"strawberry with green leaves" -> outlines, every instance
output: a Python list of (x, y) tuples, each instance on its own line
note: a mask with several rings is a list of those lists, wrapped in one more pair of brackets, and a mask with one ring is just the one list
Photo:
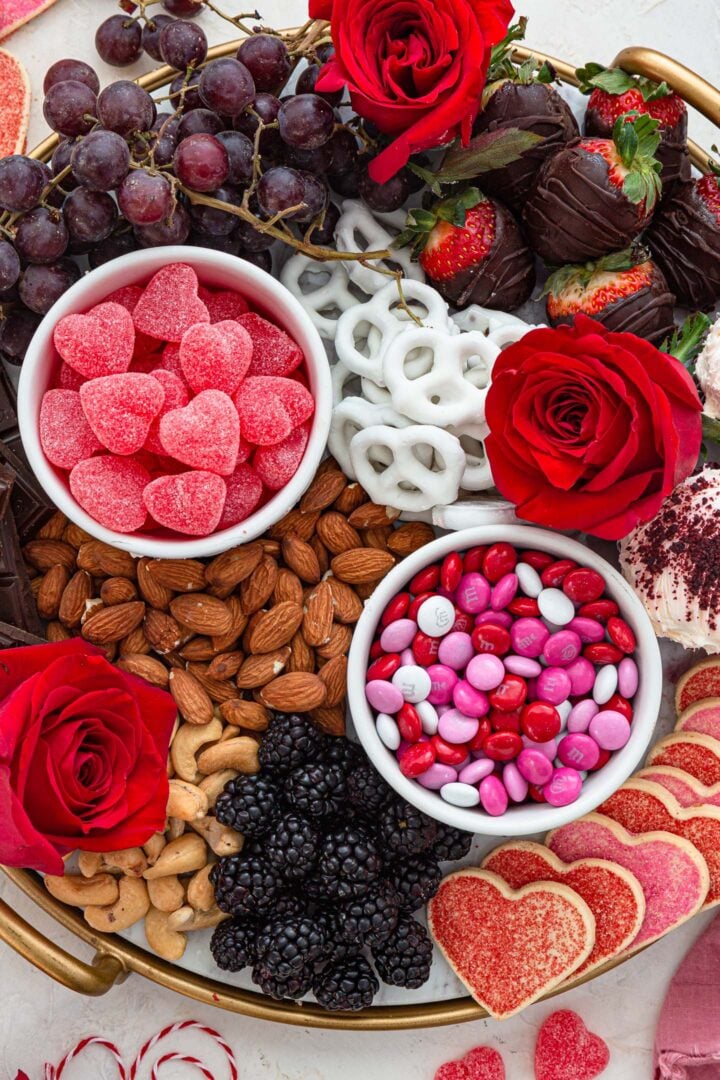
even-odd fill
[(414, 253), (432, 284), (448, 302), (459, 308), (473, 303), (500, 310), (514, 310), (529, 299), (535, 282), (534, 260), (510, 211), (501, 203), (485, 196), (476, 188), (468, 188), (464, 192), (442, 200), (429, 210), (417, 209), (410, 211), (406, 228), (395, 243), (399, 246), (414, 244)]
[(547, 280), (544, 292), (549, 320), (553, 326), (564, 324), (572, 325), (578, 314), (586, 315), (605, 325), (612, 333), (631, 332), (658, 345), (673, 331), (674, 298), (661, 271), (650, 258), (646, 249), (629, 249), (611, 254), (593, 263), (566, 266), (554, 272)]
[(612, 139), (586, 138), (572, 143), (560, 150), (546, 162), (525, 208), (523, 222), (531, 247), (547, 263), (554, 266), (591, 261), (629, 246), (648, 224), (661, 193), (660, 163), (655, 155), (660, 141), (658, 122), (645, 114), (632, 118), (619, 117), (614, 127)]
[(584, 131), (586, 135), (609, 138), (616, 122), (621, 116), (645, 114), (658, 121), (661, 141), (656, 154), (662, 165), (662, 180), (665, 193), (676, 183), (690, 180), (691, 170), (687, 143), (688, 115), (685, 101), (664, 83), (658, 84), (646, 78), (633, 76), (618, 68), (607, 69), (598, 64), (590, 64), (577, 70), (581, 91), (589, 95)]

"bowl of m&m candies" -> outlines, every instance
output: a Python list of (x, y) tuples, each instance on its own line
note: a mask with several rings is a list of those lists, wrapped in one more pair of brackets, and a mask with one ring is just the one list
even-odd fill
[(349, 657), (348, 694), (355, 731), (375, 766), (402, 797), (432, 817), (464, 830), (491, 835), (526, 835), (553, 828), (594, 810), (634, 772), (649, 744), (661, 704), (662, 668), (657, 641), (643, 606), (619, 573), (605, 560), (579, 542), (548, 531), (522, 526), (482, 526), (444, 535), (409, 556), (385, 577), (368, 601), (357, 624)]
[(322, 341), (300, 302), (281, 284), (248, 261), (210, 249), (165, 247), (131, 253), (91, 271), (63, 295), (37, 328), (23, 364), (18, 393), (19, 426), (29, 463), (49, 497), (68, 517), (98, 539), (140, 555), (171, 558), (209, 556), (261, 535), (294, 505), (312, 481), (326, 447), (332, 404), (330, 371)]

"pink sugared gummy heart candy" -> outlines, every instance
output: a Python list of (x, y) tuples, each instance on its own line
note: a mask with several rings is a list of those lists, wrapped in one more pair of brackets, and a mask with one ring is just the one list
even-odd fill
[(277, 326), (252, 311), (236, 320), (249, 332), (253, 345), (253, 354), (248, 376), (287, 376), (301, 364), (303, 359), (302, 351), (293, 339)]
[(64, 469), (70, 469), (102, 448), (100, 443), (87, 421), (83, 410), (79, 393), (73, 390), (51, 389), (44, 394), (41, 405), (39, 425), (39, 432), (41, 444), (48, 459), (52, 464)]
[(162, 476), (149, 483), (144, 490), (145, 506), (157, 523), (175, 531), (190, 535), (205, 536), (216, 530), (222, 514), (226, 495), (225, 481), (215, 473), (205, 470), (193, 470), (177, 474)]
[(81, 507), (95, 520), (104, 527), (120, 533), (130, 533), (138, 531), (144, 526), (147, 516), (143, 493), (151, 479), (150, 474), (142, 464), (132, 458), (104, 455), (86, 459), (75, 466), (69, 476), (69, 484), (72, 495)]
[(180, 360), (180, 343), (168, 343), (157, 356), (156, 362), (158, 367), (162, 369), (171, 371), (185, 382), (185, 379)]
[(244, 439), (255, 445), (262, 446), (270, 446), (282, 442), (291, 433), (293, 426), (289, 415), (280, 398), (267, 389), (259, 388), (255, 385), (259, 380), (251, 378), (244, 381), (234, 398), (240, 421), (241, 432)]
[(68, 365), (64, 361), (61, 365), (56, 381), (56, 388), (71, 390), (79, 390), (80, 386), (86, 381), (85, 377)]
[(230, 397), (219, 390), (207, 390), (200, 393), (183, 408), (173, 410), (161, 417), (159, 429), (160, 439), (167, 454), (196, 469), (207, 470), (224, 475), (230, 475), (236, 466), (240, 441), (240, 423), (237, 411)]
[(183, 374), (190, 387), (197, 393), (204, 390), (215, 389), (232, 395), (237, 389), (249, 368), (252, 357), (253, 346), (248, 332), (236, 321), (226, 320), (212, 324), (196, 324), (186, 331), (180, 343), (179, 358)]
[(282, 442), (274, 446), (257, 448), (252, 464), (264, 484), (273, 491), (280, 490), (290, 481), (297, 471), (302, 460), (309, 437), (309, 425), (302, 425), (297, 428)]
[(117, 289), (105, 298), (105, 302), (113, 302), (125, 307), (128, 312), (132, 314), (143, 292), (142, 286), (130, 284)]
[(247, 462), (238, 465), (233, 474), (226, 480), (227, 492), (224, 508), (218, 525), (218, 529), (224, 529), (240, 523), (250, 516), (257, 506), (262, 496), (263, 486), (262, 481), (252, 467)]
[(136, 329), (153, 338), (169, 342), (179, 342), (187, 329), (197, 323), (209, 323), (208, 309), (198, 295), (198, 278), (193, 268), (186, 264), (174, 263), (161, 268), (148, 283), (134, 309), (133, 316)]
[(72, 314), (60, 319), (54, 330), (54, 344), (63, 360), (76, 371), (90, 379), (127, 372), (132, 358), (135, 341), (135, 330), (132, 317), (125, 307), (115, 302), (98, 304), (86, 314)]
[(186, 386), (182, 379), (169, 370), (161, 369), (156, 367), (151, 376), (158, 381), (164, 390), (165, 398), (158, 416), (153, 420), (145, 442), (145, 449), (151, 453), (162, 455), (166, 453), (159, 436), (159, 427), (160, 419), (168, 412), (186, 406), (189, 400), (189, 394)]
[(132, 455), (144, 445), (152, 422), (161, 410), (164, 399), (164, 391), (159, 381), (149, 374), (137, 373), (126, 373), (94, 379), (81, 385), (79, 392), (83, 410), (90, 426), (101, 443), (111, 452), (121, 455)]
[(229, 290), (212, 291), (200, 285), (199, 294), (207, 308), (212, 324), (228, 320), (235, 320), (248, 311), (250, 306), (240, 293)]
[(251, 376), (246, 378), (241, 387), (239, 393), (255, 391), (262, 397), (266, 397), (271, 394), (280, 400), (288, 415), (293, 428), (303, 423), (313, 415), (315, 406), (314, 399), (309, 390), (299, 382), (294, 379), (282, 377), (260, 376)]

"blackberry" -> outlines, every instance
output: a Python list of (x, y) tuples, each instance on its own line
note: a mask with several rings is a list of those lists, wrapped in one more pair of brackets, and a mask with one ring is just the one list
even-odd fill
[(370, 885), (381, 873), (382, 861), (375, 843), (363, 828), (354, 825), (335, 830), (326, 836), (321, 848), (318, 863), (318, 883), (328, 899), (343, 900), (364, 896)]
[(314, 993), (319, 1004), (324, 1008), (331, 1011), (354, 1011), (370, 1006), (379, 988), (379, 982), (368, 961), (361, 954), (325, 968), (314, 980)]
[(220, 923), (214, 930), (210, 944), (210, 949), (216, 963), (221, 969), (232, 972), (236, 972), (254, 963), (256, 959), (256, 940), (257, 928), (252, 922), (239, 922), (232, 919)]
[(435, 841), (437, 834), (437, 823), (409, 803), (394, 798), (380, 813), (378, 821), (378, 835), (385, 850), (389, 853), (401, 858), (422, 853), (430, 848)]
[(422, 925), (410, 917), (400, 917), (396, 927), (389, 937), (378, 947), (371, 950), (378, 973), (383, 981), (389, 985), (413, 989), (420, 987), (428, 979), (432, 962), (432, 943), (426, 930)]
[(257, 956), (259, 964), (272, 976), (280, 980), (285, 981), (302, 972), (305, 967), (322, 957), (325, 947), (325, 934), (323, 926), (316, 920), (306, 915), (274, 919), (264, 926), (257, 937)]
[(319, 763), (301, 766), (291, 771), (287, 779), (287, 797), (296, 809), (314, 819), (318, 819), (339, 813), (345, 801), (346, 789), (344, 774), (337, 764)]
[(386, 871), (386, 875), (398, 898), (400, 908), (405, 912), (412, 912), (422, 907), (437, 891), (442, 878), (442, 873), (433, 854), (415, 856), (409, 860), (399, 860), (391, 864)]
[(314, 727), (311, 721), (300, 715), (294, 714), (275, 714), (263, 736), (259, 751), (259, 762), (262, 767), (282, 777), (305, 762), (317, 760), (320, 752), (321, 738), (319, 731)]
[(268, 777), (261, 774), (255, 775), (241, 775), (229, 781), (217, 799), (215, 807), (215, 816), (222, 823), (249, 837), (259, 836), (270, 828), (279, 812), (278, 790), (274, 782)]
[(306, 905), (304, 901), (297, 896), (291, 893), (281, 893), (273, 900), (272, 911), (273, 918), (281, 918), (287, 916), (291, 916), (302, 915), (306, 913)]
[(473, 834), (439, 822), (437, 826), (437, 835), (431, 849), (432, 857), (440, 862), (449, 861), (455, 861), (465, 857), (469, 853), (473, 840)]
[(320, 760), (329, 763), (339, 765), (344, 773), (348, 773), (365, 759), (363, 752), (359, 746), (345, 737), (331, 736), (322, 736), (320, 752)]
[(318, 912), (317, 918), (325, 933), (325, 947), (323, 959), (333, 964), (343, 961), (358, 954), (363, 946), (357, 941), (347, 941), (343, 931), (341, 909), (335, 908), (329, 908)]
[(309, 993), (313, 986), (314, 974), (313, 968), (309, 965), (303, 968), (286, 980), (279, 979), (259, 962), (252, 968), (252, 981), (259, 987), (263, 994), (279, 1000), (286, 999), (298, 999)]
[(220, 858), (210, 873), (210, 880), (215, 890), (216, 903), (221, 910), (237, 916), (255, 917), (264, 913), (273, 906), (275, 899), (281, 890), (280, 878), (276, 870), (267, 864), (259, 854), (241, 855)]
[(315, 826), (302, 815), (290, 812), (286, 814), (275, 823), (264, 839), (264, 849), (268, 862), (288, 880), (298, 880), (307, 877), (312, 871), (317, 860), (320, 841), (320, 834)]
[(399, 913), (398, 898), (390, 882), (381, 880), (363, 897), (349, 902), (338, 910), (338, 919), (343, 935), (348, 942), (372, 946), (381, 944), (390, 934), (397, 924)]
[(390, 788), (369, 762), (362, 762), (347, 775), (347, 792), (349, 804), (360, 813), (369, 817), (377, 815), (387, 802), (391, 793)]

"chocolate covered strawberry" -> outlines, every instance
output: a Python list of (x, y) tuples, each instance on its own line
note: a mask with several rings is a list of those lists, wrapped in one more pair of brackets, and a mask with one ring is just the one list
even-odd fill
[(408, 226), (399, 239), (400, 243), (413, 243), (421, 266), (432, 283), (446, 300), (460, 308), (473, 303), (492, 308), (507, 310), (515, 309), (529, 299), (535, 280), (534, 261), (517, 224), (509, 210), (502, 203), (484, 196), (477, 188), (471, 188), (460, 195), (443, 200), (429, 210), (414, 210), (409, 213)]
[(720, 167), (711, 162), (711, 172), (705, 177), (679, 185), (668, 199), (664, 200), (647, 233), (647, 242), (656, 260), (664, 272), (670, 287), (680, 303), (705, 310), (712, 308), (720, 298)]
[(481, 109), (474, 126), (473, 135), (511, 129), (518, 129), (538, 135), (541, 140), (515, 160), (504, 166), (484, 173), (478, 179), (486, 193), (500, 198), (517, 213), (521, 212), (538, 172), (546, 160), (567, 142), (579, 135), (579, 128), (571, 109), (553, 86), (555, 73), (548, 63), (538, 66), (532, 58), (519, 66), (511, 62), (512, 42), (524, 36), (524, 20), (512, 27), (505, 41), (494, 49)]
[(661, 140), (656, 156), (661, 161), (663, 188), (666, 194), (675, 183), (690, 180), (691, 169), (687, 143), (688, 115), (685, 101), (664, 83), (658, 84), (645, 78), (632, 76), (618, 68), (606, 69), (596, 63), (577, 70), (582, 92), (590, 94), (584, 128), (586, 135), (606, 138), (610, 136), (619, 117), (629, 114), (645, 114), (658, 121)]
[(620, 117), (614, 126), (612, 139), (586, 138), (567, 145), (550, 158), (542, 169), (524, 212), (523, 221), (531, 247), (550, 265), (587, 262), (627, 247), (647, 225), (661, 192), (660, 164), (655, 155), (659, 143), (658, 122), (645, 114), (632, 119)]
[(545, 292), (548, 317), (552, 325), (573, 324), (578, 313), (590, 316), (614, 332), (631, 332), (656, 344), (661, 342), (674, 330), (673, 314), (674, 298), (661, 271), (652, 261), (646, 251), (627, 249), (586, 265), (569, 265), (558, 270), (546, 281)]

